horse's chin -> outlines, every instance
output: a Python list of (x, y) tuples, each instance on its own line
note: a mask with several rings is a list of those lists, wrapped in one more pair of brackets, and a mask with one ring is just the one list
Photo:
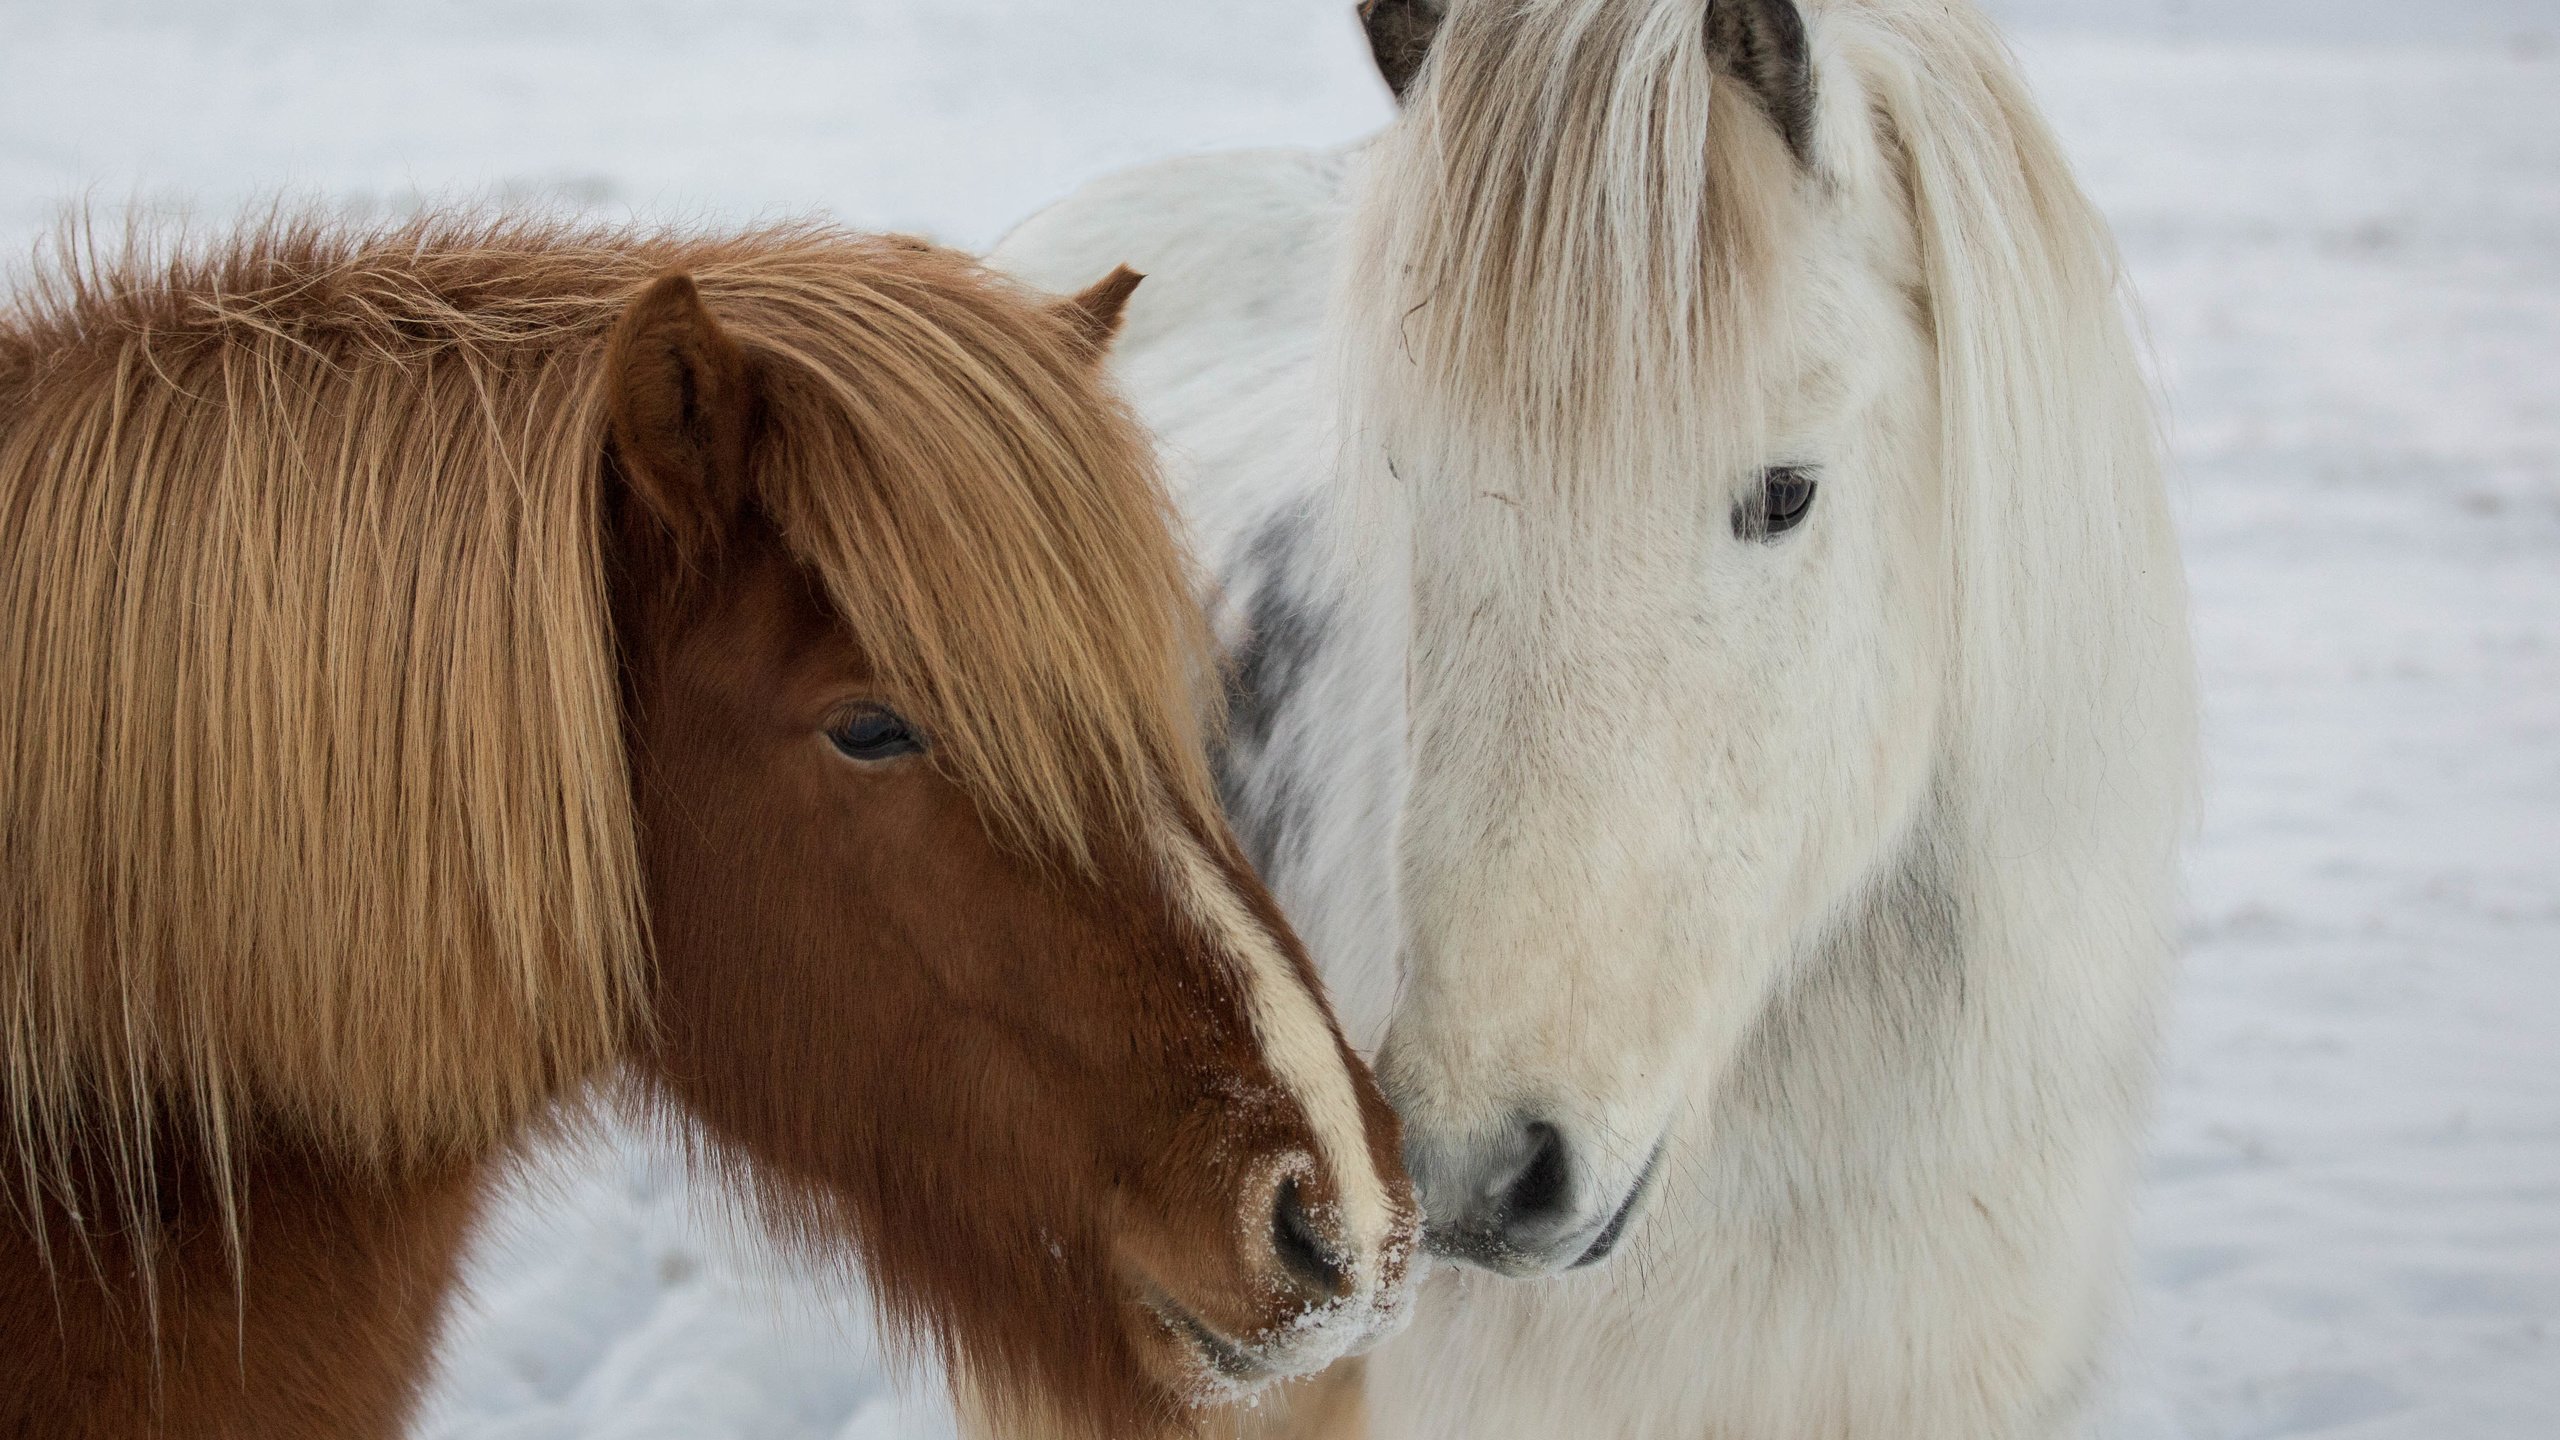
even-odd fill
[(1140, 1304), (1153, 1326), (1155, 1343), (1145, 1347), (1156, 1362), (1157, 1378), (1175, 1392), (1196, 1403), (1245, 1397), (1284, 1377), (1258, 1348), (1221, 1332), (1186, 1307), (1159, 1293), (1146, 1296)]
[[(1150, 1336), (1142, 1348), (1159, 1383), (1194, 1406), (1225, 1406), (1245, 1401), (1278, 1384), (1315, 1375), (1348, 1356), (1364, 1353), (1402, 1328), (1411, 1317), (1413, 1285), (1405, 1283), (1391, 1295), (1355, 1294), (1316, 1304), (1250, 1337), (1231, 1336), (1158, 1290), (1142, 1295), (1138, 1307)], [(1403, 1268), (1415, 1278), (1425, 1267), (1418, 1257)]]

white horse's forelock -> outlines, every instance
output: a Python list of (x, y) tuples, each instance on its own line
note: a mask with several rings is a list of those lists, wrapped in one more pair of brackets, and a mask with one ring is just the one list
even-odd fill
[[(1958, 580), (1962, 722), (1978, 787), (2032, 808), (2076, 810), (2106, 774), (2061, 774), (2088, 757), (2121, 756), (2148, 825), (2175, 827), (2188, 811), (2194, 760), (2188, 727), (2131, 727), (2132, 715), (2190, 713), (2191, 694), (2125, 695), (2125, 684), (2159, 685), (2162, 670), (2123, 659), (2183, 647), (2185, 597), (2162, 491), (2156, 407), (2132, 345), (2117, 251), (1993, 28), (1969, 7), (1924, 0), (1816, 0), (1820, 130), (1813, 174), (1802, 171), (1740, 83), (1717, 75), (1700, 40), (1700, 0), (1532, 0), (1456, 6), (1433, 41), (1433, 80), (1371, 152), (1336, 305), (1345, 448), (1399, 459), (1396, 478), (1424, 469), (1550, 482), (1507, 497), (1527, 507), (1587, 508), (1591, 483), (1639, 486), (1725, 472), (1766, 451), (1765, 379), (1822, 350), (1793, 297), (1792, 248), (1825, 242), (1821, 207), (1889, 196), (1921, 270), (1912, 278), (1936, 342), (1942, 452)], [(1404, 508), (1393, 485), (1357, 496), (1381, 523)], [(1347, 475), (1385, 477), (1385, 467), (1352, 463)], [(1690, 465), (1662, 463), (1686, 443)]]
[(1522, 501), (1579, 502), (1573, 487), (1656, 474), (1664, 437), (1717, 432), (1741, 453), (1761, 369), (1786, 347), (1783, 251), (1806, 221), (1790, 156), (1772, 132), (1748, 120), (1740, 87), (1713, 83), (1694, 5), (1641, 6), (1572, 0), (1521, 6), (1459, 6), (1433, 42), (1433, 81), (1413, 94), (1413, 109), (1372, 148), (1339, 305), (1352, 391), (1351, 435), (1466, 468), (1498, 455), (1502, 471), (1543, 473), (1560, 488)]

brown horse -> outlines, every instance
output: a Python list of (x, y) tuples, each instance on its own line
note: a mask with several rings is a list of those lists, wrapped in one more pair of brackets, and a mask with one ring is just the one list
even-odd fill
[(1399, 1313), (1414, 1220), (1391, 1113), (1336, 1032), (1304, 957), (1218, 818), (1204, 764), (1200, 690), (1215, 681), (1147, 445), (1098, 374), (1134, 275), (1050, 302), (929, 245), (799, 228), (696, 241), (445, 220), (366, 235), (282, 222), (215, 249), (54, 267), (0, 317), (0, 1069), (9, 1131), (0, 1160), (0, 1436), (380, 1437), (400, 1431), (477, 1201), (507, 1151), (613, 1073), (691, 1121), (704, 1155), (804, 1254), (859, 1261), (896, 1335), (944, 1360), (975, 1399), (1096, 1437), (1181, 1433), (1197, 1400), (1321, 1366)]

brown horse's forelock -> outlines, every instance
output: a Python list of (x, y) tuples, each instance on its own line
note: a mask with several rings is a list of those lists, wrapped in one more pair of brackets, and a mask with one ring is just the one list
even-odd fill
[(796, 418), (769, 427), (757, 467), (766, 503), (795, 552), (821, 576), (837, 610), (892, 690), (922, 708), (940, 756), (1011, 840), (1085, 868), (1096, 823), (1133, 831), (1167, 800), (1198, 816), (1215, 812), (1200, 754), (1202, 706), (1211, 699), (1206, 639), (1164, 494), (1153, 482), (1153, 451), (1138, 425), (1093, 383), (1092, 361), (1068, 326), (1024, 335), (1017, 301), (939, 254), (874, 286), (840, 325), (759, 331), (757, 309), (791, 297), (705, 277), (705, 298), (772, 365), (767, 382)]
[(683, 269), (769, 381), (758, 497), (895, 691), (935, 733), (937, 757), (1008, 837), (1077, 869), (1087, 841), (1165, 803), (1209, 813), (1193, 703), (1207, 654), (1142, 436), (1099, 398), (1076, 327), (948, 252), (800, 226), (712, 242), (443, 219), (369, 232), (288, 219), (214, 247), (129, 245), (119, 259), (71, 258), (39, 273), (0, 320), (0, 1009), (0, 1077), (20, 1193), (59, 1184), (75, 1147), (109, 1155), (139, 1209), (155, 1153), (185, 1143), (221, 1160), (251, 1123), (387, 1169), (484, 1148), (619, 1053), (638, 1016), (645, 939), (601, 524), (602, 355), (623, 304), (659, 274)]

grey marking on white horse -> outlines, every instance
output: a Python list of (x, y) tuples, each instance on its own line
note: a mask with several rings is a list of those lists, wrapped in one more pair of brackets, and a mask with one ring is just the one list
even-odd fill
[(1266, 764), (1283, 715), (1321, 651), (1329, 625), (1324, 608), (1304, 597), (1302, 571), (1309, 521), (1302, 512), (1285, 511), (1262, 524), (1226, 579), (1232, 593), (1251, 589), (1244, 608), (1244, 632), (1228, 658), (1228, 726), (1214, 763), (1220, 798), (1250, 862), (1268, 880), (1302, 854), (1311, 817), (1313, 798), (1300, 794), (1288, 766)]

